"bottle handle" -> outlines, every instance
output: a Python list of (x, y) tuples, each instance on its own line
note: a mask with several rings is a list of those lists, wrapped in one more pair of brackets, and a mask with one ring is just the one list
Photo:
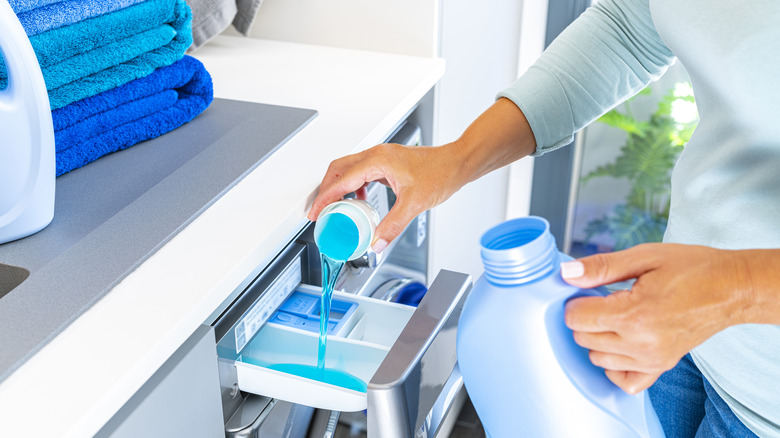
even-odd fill
[(14, 223), (23, 215), (30, 214), (28, 208), (35, 194), (45, 192), (47, 200), (46, 215), (53, 214), (55, 169), (54, 134), (49, 99), (43, 75), (33, 48), (27, 35), (8, 1), (0, 0), (0, 49), (7, 72), (6, 87), (0, 91), (0, 131), (4, 134), (0, 142), (0, 187), (4, 187), (0, 193), (0, 243), (6, 241), (5, 234), (12, 232), (4, 228)]
[(573, 385), (591, 402), (640, 437), (664, 437), (663, 432), (645, 390), (636, 395), (630, 395), (611, 382), (606, 376), (603, 369), (591, 363), (588, 350), (575, 343), (572, 331), (564, 324), (564, 311), (566, 302), (572, 299), (588, 296), (605, 296), (610, 293), (604, 288), (578, 290), (578, 291), (553, 303), (548, 309), (545, 316), (545, 323), (551, 347), (562, 369)]

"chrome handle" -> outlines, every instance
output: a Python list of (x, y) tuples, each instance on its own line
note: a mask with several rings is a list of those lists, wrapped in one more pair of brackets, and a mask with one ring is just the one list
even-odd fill
[(338, 425), (338, 420), (340, 415), (340, 411), (331, 411), (323, 438), (333, 438), (335, 435), (336, 429)]
[(356, 259), (352, 260), (348, 262), (352, 267), (357, 269), (364, 268), (376, 268), (381, 261), (381, 254), (378, 254), (373, 251), (369, 249), (366, 253)]
[[(452, 374), (457, 362), (455, 346), (457, 323), (466, 296), (471, 286), (471, 276), (442, 269), (436, 278), (404, 329), (369, 383), (367, 392), (368, 436), (372, 438), (390, 438), (415, 437), (418, 428), (426, 428), (426, 423), (418, 424), (419, 414), (428, 415)], [(427, 429), (422, 433), (427, 436)]]

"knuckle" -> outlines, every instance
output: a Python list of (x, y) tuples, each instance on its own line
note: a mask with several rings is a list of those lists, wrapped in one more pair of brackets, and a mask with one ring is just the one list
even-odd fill
[(394, 238), (401, 234), (401, 233), (405, 227), (402, 225), (396, 222), (388, 222), (385, 226), (385, 230), (387, 234), (393, 238)]
[(392, 156), (393, 156), (394, 152), (398, 146), (394, 144), (388, 143), (384, 143), (379, 145), (378, 145), (371, 149), (370, 150), (378, 155), (379, 158), (385, 160)]
[(588, 265), (585, 272), (588, 272), (589, 276), (594, 276), (599, 279), (606, 278), (609, 271), (610, 263), (609, 258), (607, 254), (597, 254), (588, 258)]
[(339, 160), (335, 160), (330, 163), (327, 169), (327, 173), (330, 174), (338, 174), (339, 172), (340, 167)]

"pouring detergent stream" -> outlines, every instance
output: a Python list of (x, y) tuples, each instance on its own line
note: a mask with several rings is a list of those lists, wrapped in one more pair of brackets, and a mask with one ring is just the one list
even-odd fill
[[(314, 230), (314, 238), (320, 251), (322, 271), (322, 291), (320, 315), (320, 326), (317, 371), (319, 380), (358, 390), (365, 391), (366, 387), (365, 383), (346, 373), (333, 370), (326, 370), (325, 364), (327, 343), (327, 332), (333, 291), (335, 283), (346, 262), (359, 257), (367, 251), (374, 237), (374, 231), (379, 221), (379, 215), (369, 203), (361, 200), (348, 199), (333, 203), (324, 208), (318, 217)], [(356, 386), (354, 380), (358, 380), (360, 384)]]
[(319, 345), (318, 354), (318, 369), (324, 369), (327, 337), (327, 330), (333, 291), (335, 283), (345, 263), (352, 254), (357, 249), (359, 241), (359, 231), (354, 222), (347, 216), (341, 213), (333, 213), (323, 218), (323, 230), (317, 242), (320, 249), (322, 276), (322, 295), (321, 300)]

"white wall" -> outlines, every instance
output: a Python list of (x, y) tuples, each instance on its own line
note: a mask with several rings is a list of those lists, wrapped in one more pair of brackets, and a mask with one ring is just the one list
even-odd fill
[[(542, 35), (542, 42), (545, 28), (544, 18), (529, 19), (522, 26), (524, 9), (537, 9), (540, 3), (544, 4), (543, 12), (546, 17), (546, 1), (488, 0), (481, 2), (458, 0), (444, 0), (441, 4), (440, 56), (446, 59), (447, 71), (438, 88), (436, 123), (436, 145), (455, 140), (477, 116), (493, 103), (497, 92), (510, 85), (517, 77), (521, 34)], [(506, 218), (509, 189), (509, 167), (496, 171), (468, 185), (435, 210), (433, 216), (433, 273), (443, 268), (469, 273), (476, 277), (482, 272), (479, 239), (483, 232)], [(516, 176), (511, 192), (519, 198), (520, 206), (513, 207), (527, 214), (530, 195), (530, 175), (527, 162), (520, 164), (522, 170)], [(532, 11), (525, 18), (534, 16)]]
[[(517, 64), (517, 46), (519, 39), (519, 3), (515, 1), (489, 0), (478, 3), (460, 0), (444, 0), (441, 6), (441, 24), (440, 55), (446, 59), (447, 70), (439, 86), (436, 120), (437, 145), (455, 140), (476, 117), (494, 102), (495, 93), (515, 79)], [(442, 268), (469, 273), (476, 277), (482, 269), (479, 254), (479, 238), (483, 231), (501, 220), (505, 214), (508, 170), (500, 169), (466, 186), (435, 210), (433, 216), (433, 273)]]
[[(356, 49), (377, 51), (419, 56), (435, 56), (438, 45), (438, 22), (439, 0), (401, 0), (385, 1), (353, 0), (264, 0), (259, 10), (251, 32), (252, 37)], [(230, 28), (227, 33), (234, 35), (239, 34)]]
[[(546, 30), (546, 22), (548, 10), (548, 0), (533, 0), (523, 2), (520, 27), (521, 31), (518, 64), (518, 76), (522, 75), (538, 58), (545, 48)], [(509, 177), (507, 199), (506, 220), (529, 215), (531, 199), (531, 190), (533, 178), (534, 160), (531, 156), (509, 165)]]
[[(252, 31), (252, 37), (379, 51), (418, 56), (440, 56), (446, 59), (447, 71), (436, 91), (433, 101), (433, 126), (423, 126), (433, 137), (433, 144), (439, 145), (456, 139), (475, 118), (494, 102), (495, 95), (517, 78), (518, 67), (532, 62), (543, 44), (548, 0), (488, 0), (481, 2), (458, 0), (398, 0), (390, 2), (376, 2), (361, 0), (264, 0)], [(479, 238), (486, 229), (504, 220), (508, 213), (516, 216), (528, 214), (532, 161), (526, 160), (512, 167), (511, 190), (509, 168), (501, 169), (465, 187), (432, 213), (432, 274), (443, 268), (478, 275), (482, 270), (479, 252)], [(512, 201), (507, 209), (507, 198)]]

